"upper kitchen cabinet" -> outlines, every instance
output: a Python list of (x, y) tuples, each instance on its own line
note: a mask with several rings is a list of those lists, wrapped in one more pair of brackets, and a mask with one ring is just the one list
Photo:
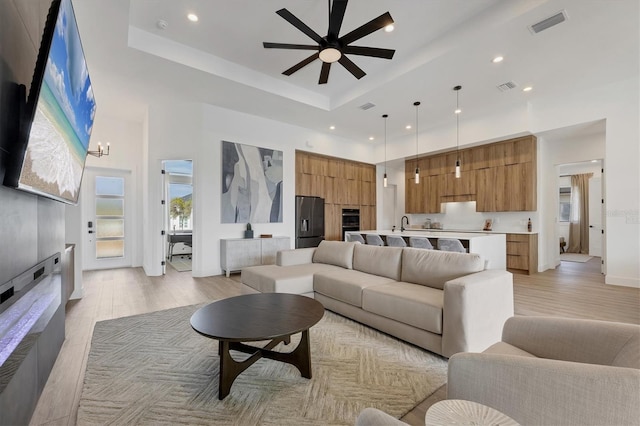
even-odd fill
[[(532, 211), (537, 209), (536, 144), (536, 137), (531, 135), (467, 149), (415, 159), (406, 160), (406, 202), (405, 209), (406, 213), (440, 213), (440, 202), (476, 201), (476, 210), (485, 212), (508, 211)], [(412, 181), (417, 161), (421, 168), (421, 182), (418, 186)], [(454, 177), (456, 158), (460, 158), (462, 175), (459, 179)]]

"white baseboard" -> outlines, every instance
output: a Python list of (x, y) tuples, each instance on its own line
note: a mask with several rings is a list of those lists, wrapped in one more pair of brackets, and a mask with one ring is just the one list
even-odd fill
[(640, 288), (640, 278), (632, 278), (615, 276), (608, 274), (605, 277), (605, 282), (606, 284), (622, 286), (629, 287)]

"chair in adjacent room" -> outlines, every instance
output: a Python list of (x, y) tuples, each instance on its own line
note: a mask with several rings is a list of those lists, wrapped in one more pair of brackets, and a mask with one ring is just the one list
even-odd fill
[(461, 242), (457, 239), (443, 238), (439, 238), (437, 244), (438, 250), (456, 252), (465, 253), (467, 252)]
[(384, 242), (380, 236), (376, 234), (366, 234), (366, 242), (368, 245), (385, 246)]
[(386, 240), (387, 246), (394, 247), (406, 247), (407, 245), (403, 237), (399, 236), (395, 236), (390, 235), (386, 236)]
[(358, 242), (362, 244), (365, 244), (365, 240), (363, 238), (360, 234), (347, 234), (347, 236), (346, 240), (350, 242)]
[(420, 248), (433, 250), (434, 248), (428, 238), (424, 237), (410, 237), (409, 239), (409, 243), (410, 247), (416, 248)]

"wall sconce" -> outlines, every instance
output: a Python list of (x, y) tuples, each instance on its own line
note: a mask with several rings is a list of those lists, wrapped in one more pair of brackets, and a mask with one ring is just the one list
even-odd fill
[(105, 150), (99, 141), (98, 143), (98, 149), (93, 151), (89, 150), (87, 152), (88, 155), (91, 155), (99, 158), (103, 156), (108, 156), (109, 154), (110, 149), (110, 145), (108, 142)]

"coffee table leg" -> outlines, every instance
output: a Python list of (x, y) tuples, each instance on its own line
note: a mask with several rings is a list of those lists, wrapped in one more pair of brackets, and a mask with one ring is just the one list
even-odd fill
[(229, 350), (229, 342), (225, 341), (219, 341), (220, 370), (219, 373), (219, 400), (224, 399), (230, 392), (231, 386), (238, 373), (234, 373), (234, 360), (231, 358)]
[(301, 372), (301, 376), (305, 378), (311, 379), (312, 375), (311, 366), (310, 347), (309, 340), (309, 329), (302, 331), (301, 339), (297, 348), (292, 354), (294, 358), (294, 362), (292, 362), (299, 370)]

